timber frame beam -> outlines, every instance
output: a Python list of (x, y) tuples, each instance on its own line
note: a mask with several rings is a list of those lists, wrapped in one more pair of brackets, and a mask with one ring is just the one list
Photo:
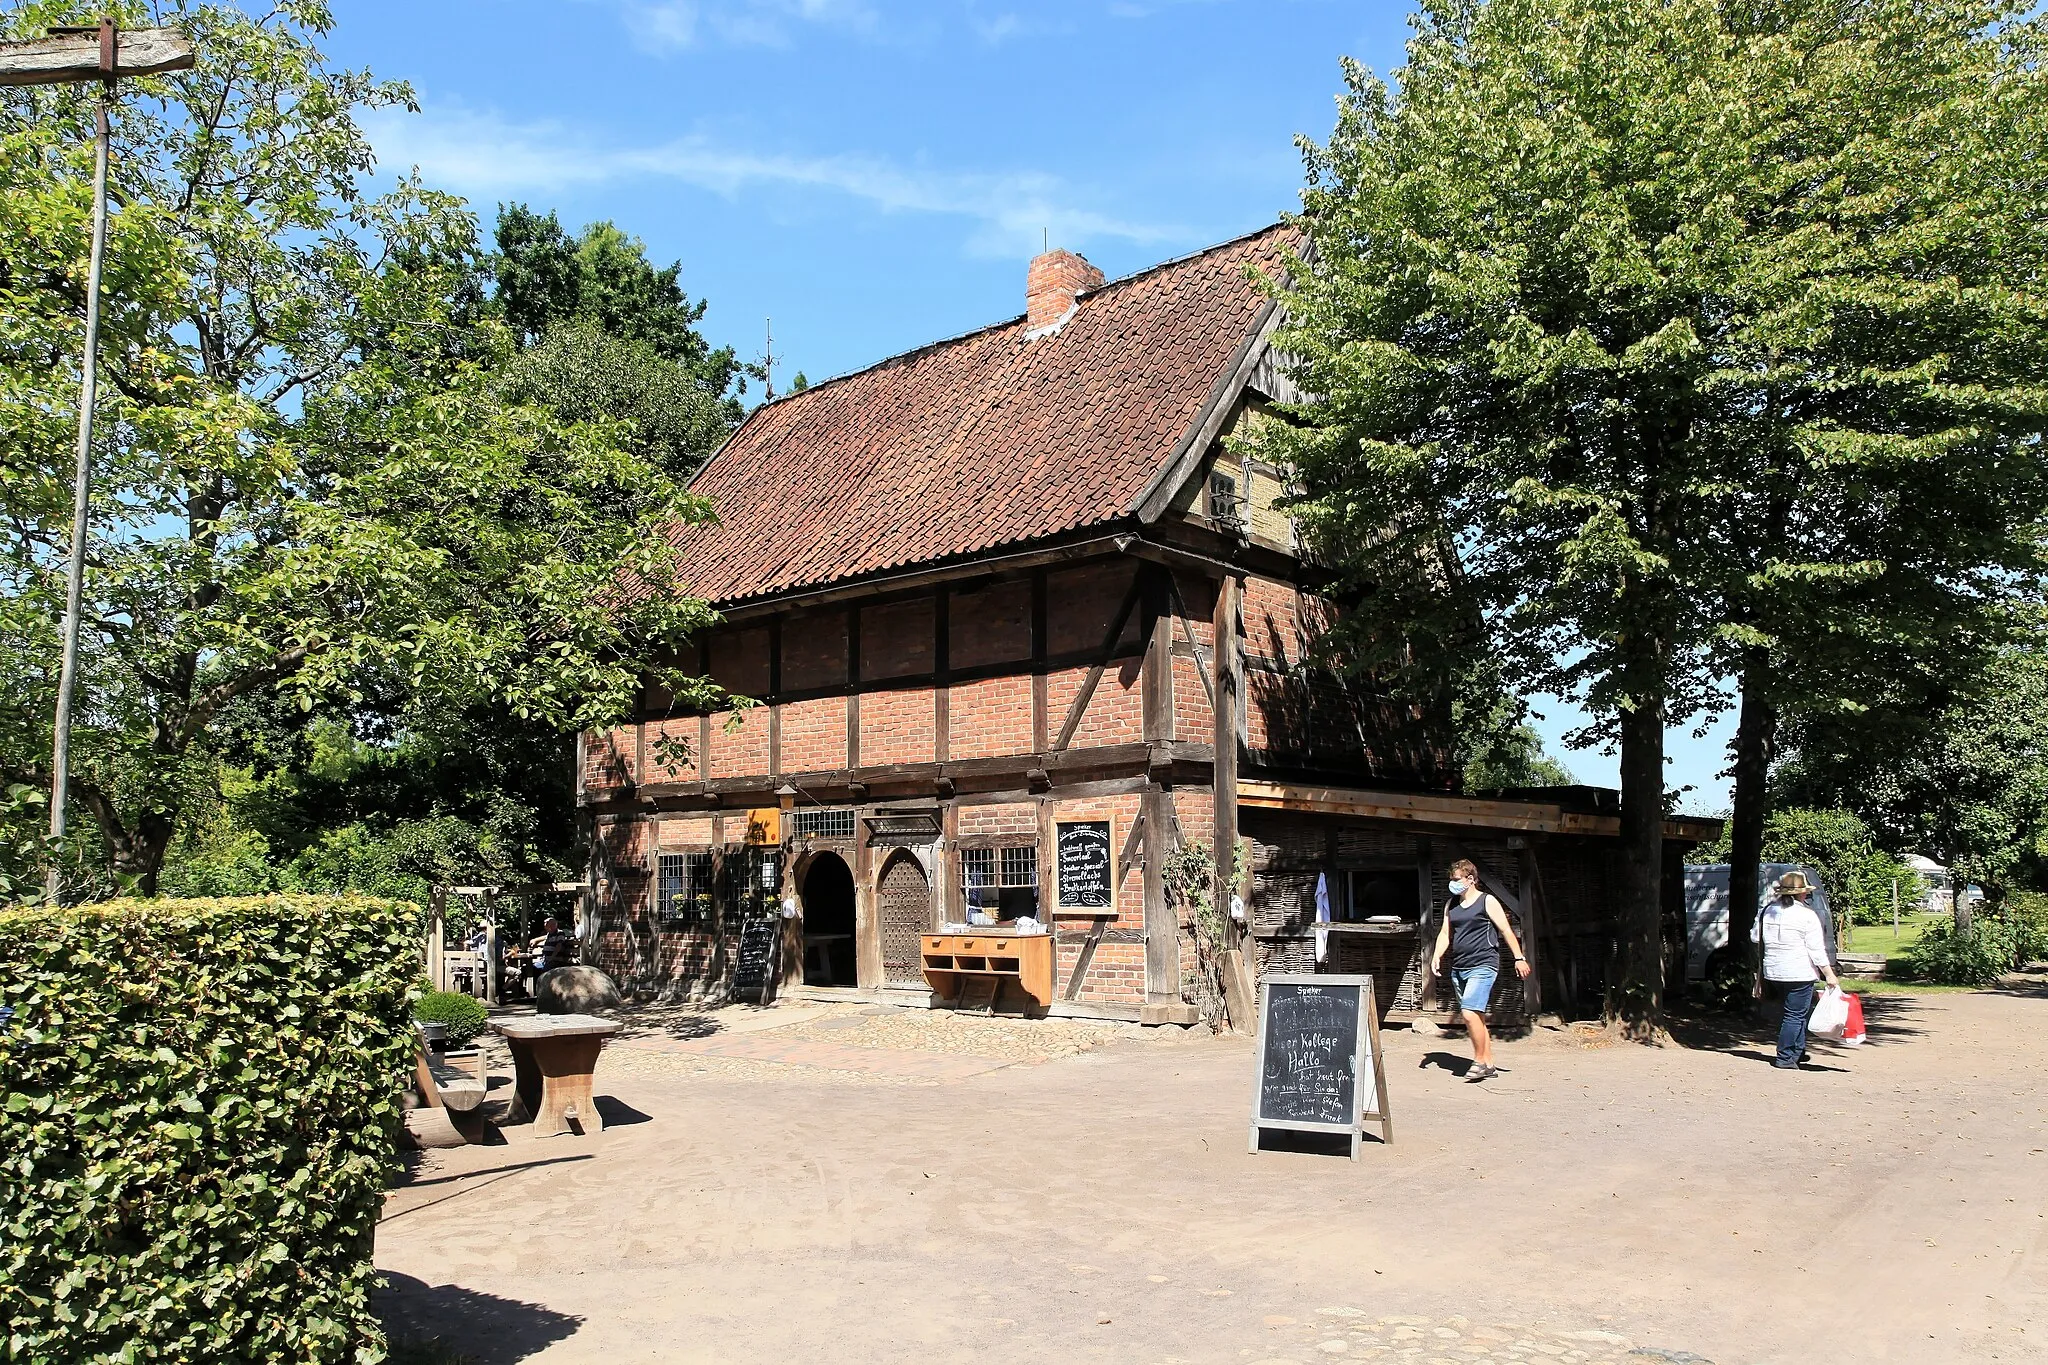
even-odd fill
[[(1435, 794), (1385, 791), (1244, 780), (1238, 784), (1239, 804), (1244, 807), (1348, 815), (1425, 825), (1617, 837), (1620, 832), (1620, 818), (1567, 811), (1555, 804), (1530, 801), (1490, 800)], [(1664, 822), (1664, 837), (1682, 840), (1705, 840), (1717, 833), (1718, 821), (1673, 817)]]

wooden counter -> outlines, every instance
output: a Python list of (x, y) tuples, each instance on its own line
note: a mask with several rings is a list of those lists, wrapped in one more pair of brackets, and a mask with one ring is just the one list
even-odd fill
[(1049, 933), (1021, 934), (999, 929), (978, 928), (968, 933), (927, 934), (921, 938), (922, 971), (934, 992), (950, 1003), (960, 1003), (965, 992), (992, 986), (998, 994), (1005, 983), (1014, 983), (1042, 1009), (1052, 1004), (1053, 938)]

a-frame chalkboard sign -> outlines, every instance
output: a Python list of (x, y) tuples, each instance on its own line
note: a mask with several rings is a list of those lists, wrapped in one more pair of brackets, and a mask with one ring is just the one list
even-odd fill
[(730, 993), (734, 1000), (757, 1005), (768, 1005), (773, 998), (779, 974), (779, 948), (782, 932), (781, 920), (772, 911), (743, 914), (740, 924)]
[[(1262, 978), (1257, 1045), (1258, 1066), (1248, 1150), (1258, 1152), (1262, 1128), (1349, 1134), (1351, 1159), (1359, 1160), (1365, 1121), (1377, 1121), (1383, 1143), (1392, 1139), (1384, 1060), (1370, 975), (1277, 974)], [(1374, 1107), (1366, 1110), (1363, 1083), (1370, 1074)]]

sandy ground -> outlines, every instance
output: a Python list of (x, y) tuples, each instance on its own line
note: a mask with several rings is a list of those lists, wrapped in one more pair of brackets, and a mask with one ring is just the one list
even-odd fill
[(1065, 1023), (1015, 1024), (813, 1006), (663, 1021), (607, 1052), (599, 1070), (605, 1132), (428, 1154), (389, 1202), (377, 1245), (387, 1316), (401, 1336), (436, 1338), (487, 1365), (509, 1361), (1183, 1362), (1556, 1360), (1575, 1362), (2048, 1361), (2048, 1099), (2040, 1085), (2048, 996), (2026, 987), (2008, 993), (1874, 997), (1870, 1045), (1798, 1074), (1770, 1070), (1760, 1034), (1683, 1026), (1679, 1046), (1651, 1049), (1555, 1030), (1498, 1048), (1505, 1074), (1481, 1086), (1462, 1082), (1463, 1042), (1387, 1033), (1396, 1141), (1361, 1160), (1245, 1149), (1253, 1058), (1249, 1040)]

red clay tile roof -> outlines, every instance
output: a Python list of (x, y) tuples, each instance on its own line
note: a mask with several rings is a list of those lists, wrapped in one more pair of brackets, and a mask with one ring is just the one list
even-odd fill
[(758, 408), (693, 481), (692, 491), (714, 500), (719, 523), (680, 531), (684, 580), (694, 593), (723, 604), (969, 555), (1123, 518), (1208, 405), (1259, 318), (1265, 299), (1243, 271), (1248, 262), (1277, 270), (1285, 229), (1277, 226), (1115, 281), (1081, 296), (1077, 312), (1056, 332), (1028, 340), (1023, 318), (923, 348)]

